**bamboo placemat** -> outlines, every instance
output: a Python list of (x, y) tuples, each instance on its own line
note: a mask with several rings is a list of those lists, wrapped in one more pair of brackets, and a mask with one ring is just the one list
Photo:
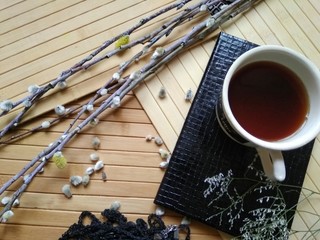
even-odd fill
[[(120, 199), (123, 203), (122, 211), (129, 214), (132, 219), (146, 215), (156, 209), (152, 202), (163, 173), (158, 167), (160, 160), (157, 152), (158, 148), (144, 143), (144, 136), (151, 133), (158, 134), (164, 139), (166, 147), (172, 151), (190, 107), (190, 103), (184, 101), (184, 93), (191, 88), (195, 93), (215, 42), (215, 37), (185, 52), (168, 64), (152, 78), (135, 91), (126, 105), (115, 114), (106, 114), (102, 135), (106, 142), (102, 149), (102, 155), (106, 158), (109, 181), (104, 185), (97, 177), (89, 189), (78, 189), (72, 201), (68, 201), (59, 193), (61, 185), (69, 175), (75, 173), (88, 165), (88, 160), (81, 157), (92, 151), (85, 148), (87, 141), (95, 132), (88, 132), (71, 143), (67, 150), (71, 160), (68, 170), (62, 173), (49, 166), (45, 173), (35, 181), (24, 196), (20, 207), (11, 223), (0, 226), (1, 239), (42, 239), (44, 230), (48, 239), (55, 239), (71, 224), (76, 221), (78, 214), (85, 208), (97, 212), (101, 211), (113, 201)], [(146, 15), (165, 5), (174, 2), (167, 0), (162, 1), (142, 0), (129, 1), (121, 0), (96, 0), (92, 1), (78, 0), (71, 1), (55, 0), (14, 0), (0, 2), (0, 101), (7, 98), (15, 99), (24, 95), (28, 86), (33, 83), (40, 85), (58, 76), (61, 71), (68, 68), (107, 39), (125, 30)], [(231, 20), (221, 27), (223, 31), (259, 44), (277, 44), (292, 48), (306, 55), (320, 67), (320, 25), (320, 2), (316, 0), (265, 0), (241, 16)], [(51, 115), (42, 115), (57, 104), (63, 104), (82, 97), (94, 91), (106, 80), (111, 77), (122, 57), (116, 57), (74, 77), (65, 91), (57, 93), (44, 105), (40, 105), (30, 114), (30, 118), (40, 115), (39, 121)], [(40, 151), (42, 146), (47, 143), (62, 131), (62, 127), (51, 130), (50, 133), (39, 133), (39, 137), (22, 140), (13, 145), (1, 148), (0, 171), (1, 183), (5, 180), (27, 161)], [(320, 181), (317, 175), (320, 170), (319, 143), (317, 138), (309, 166), (304, 186), (319, 191)], [(192, 222), (193, 239), (219, 239), (216, 231)], [(320, 213), (319, 199), (312, 199), (301, 207), (312, 212)], [(294, 226), (310, 226), (312, 219), (303, 214), (298, 214), (295, 219)], [(161, 86), (165, 86), (168, 92), (168, 97), (160, 100), (157, 96)], [(179, 222), (181, 217), (169, 212), (167, 219), (171, 222)], [(153, 26), (148, 25), (135, 35), (141, 35)], [(155, 25), (160, 25), (168, 15), (164, 15)], [(173, 36), (177, 36), (184, 34), (183, 29)], [(7, 121), (1, 121), (1, 127)]]

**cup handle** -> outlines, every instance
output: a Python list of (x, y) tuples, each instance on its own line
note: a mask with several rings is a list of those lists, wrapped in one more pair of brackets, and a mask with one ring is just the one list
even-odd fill
[(286, 176), (286, 172), (285, 168), (284, 159), (282, 154), (281, 151), (267, 149), (258, 147), (256, 149), (260, 157), (263, 168), (266, 175), (268, 177), (273, 180), (282, 181), (284, 180)]

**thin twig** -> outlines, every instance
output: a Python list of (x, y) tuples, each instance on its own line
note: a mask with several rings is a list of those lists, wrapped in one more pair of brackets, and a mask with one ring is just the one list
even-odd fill
[[(11, 200), (0, 212), (0, 221), (5, 212), (11, 209), (15, 200), (19, 198), (33, 179), (51, 158), (56, 153), (62, 151), (65, 145), (93, 120), (97, 118), (107, 109), (113, 106), (113, 102), (116, 97), (122, 98), (129, 92), (167, 63), (185, 49), (193, 45), (208, 36), (227, 20), (244, 11), (260, 0), (235, 0), (220, 11), (207, 19), (194, 26), (190, 32), (164, 49), (163, 54), (157, 57), (151, 58), (150, 61), (138, 70), (120, 79), (113, 78), (108, 80), (82, 108), (69, 126), (58, 139), (40, 153), (33, 159), (21, 170), (0, 188), (0, 194), (7, 190), (19, 177), (25, 176), (24, 183), (15, 192), (12, 196)], [(122, 36), (130, 34), (147, 22), (174, 8), (181, 9), (189, 0), (185, 0), (167, 7), (146, 18), (142, 19), (139, 23), (123, 33), (107, 41), (95, 51), (72, 67), (68, 70), (62, 72), (60, 76), (44, 87), (39, 88), (37, 92), (20, 101), (20, 103), (28, 99), (33, 105), (45, 93), (56, 86), (60, 82), (64, 81), (76, 72), (93, 65), (106, 58), (106, 55), (96, 59), (92, 60), (95, 56)], [(222, 0), (204, 0), (187, 9), (172, 21), (168, 23), (168, 29), (163, 30), (159, 29), (153, 32), (152, 38), (145, 38), (150, 41), (147, 45), (147, 50), (156, 42), (164, 36), (168, 36), (175, 29), (187, 20), (199, 13), (202, 5), (212, 6), (214, 4), (225, 2)], [(113, 93), (105, 99), (83, 120), (78, 124), (76, 124), (80, 118), (87, 110), (87, 105), (96, 105), (97, 101), (101, 96), (103, 90), (108, 91), (112, 89)], [(19, 123), (22, 118), (29, 108), (25, 107), (0, 133), (0, 139), (14, 126)], [(122, 74), (127, 67), (137, 58), (147, 54), (146, 48), (144, 48), (119, 68), (119, 74)], [(127, 44), (120, 48), (122, 51), (136, 44), (144, 43), (140, 38), (131, 45)], [(25, 173), (33, 167), (34, 167), (26, 177)], [(14, 106), (18, 106), (18, 101)], [(3, 115), (8, 114), (5, 111)], [(211, 21), (209, 25), (207, 21)], [(211, 22), (214, 18), (214, 23)]]

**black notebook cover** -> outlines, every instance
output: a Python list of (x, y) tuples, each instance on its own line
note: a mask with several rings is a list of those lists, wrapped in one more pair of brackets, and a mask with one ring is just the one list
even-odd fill
[[(220, 230), (236, 236), (253, 231), (260, 231), (262, 224), (269, 223), (265, 235), (271, 234), (281, 236), (287, 228), (290, 229), (300, 192), (299, 188), (279, 186), (268, 180), (264, 177), (260, 161), (255, 149), (243, 146), (234, 142), (226, 136), (220, 128), (216, 119), (215, 106), (221, 90), (224, 77), (232, 62), (243, 53), (257, 45), (224, 33), (220, 33), (199, 87), (171, 157), (169, 164), (155, 199), (155, 203), (194, 219), (198, 220)], [(305, 146), (295, 150), (284, 152), (287, 175), (283, 184), (295, 186), (302, 186), (307, 167), (313, 146), (313, 141)]]

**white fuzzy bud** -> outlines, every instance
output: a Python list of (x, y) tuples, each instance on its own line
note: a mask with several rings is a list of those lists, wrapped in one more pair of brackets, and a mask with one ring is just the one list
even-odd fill
[(66, 81), (62, 81), (58, 82), (57, 86), (61, 89), (65, 89), (67, 86), (67, 85)]
[(132, 72), (129, 77), (129, 79), (133, 80), (139, 77), (141, 74), (139, 71), (134, 71), (136, 72)]
[(162, 86), (160, 89), (159, 93), (158, 94), (159, 98), (161, 98), (161, 99), (166, 97), (167, 93), (165, 88)]
[(191, 89), (190, 89), (186, 92), (185, 99), (187, 101), (191, 101), (193, 97), (193, 93)]
[(94, 170), (94, 168), (92, 167), (88, 167), (85, 172), (88, 176), (89, 175), (93, 174)]
[(99, 119), (97, 118), (92, 118), (94, 119), (90, 120), (90, 124), (93, 128), (95, 126), (99, 123)]
[(108, 89), (104, 88), (102, 89), (101, 89), (99, 93), (100, 93), (101, 96), (103, 96), (107, 94), (108, 94)]
[(32, 101), (26, 100), (24, 101), (23, 102), (23, 106), (26, 107), (30, 107), (32, 103), (30, 102)]
[(54, 110), (57, 115), (60, 116), (66, 113), (66, 108), (62, 105), (57, 105)]
[(156, 59), (164, 55), (165, 51), (166, 50), (162, 47), (158, 47), (158, 49), (157, 47), (153, 54), (151, 58), (154, 59)]
[(13, 205), (14, 207), (20, 205), (20, 201), (21, 200), (17, 199), (15, 201), (14, 199)]
[(115, 210), (118, 211), (120, 209), (121, 205), (122, 204), (118, 201), (114, 201), (113, 203), (112, 201), (110, 208), (111, 210)]
[(165, 209), (162, 207), (158, 206), (156, 209), (155, 214), (158, 216), (163, 216), (165, 213)]
[(45, 121), (41, 123), (41, 127), (45, 129), (45, 128), (49, 128), (51, 124), (49, 121)]
[(101, 170), (104, 166), (104, 164), (102, 160), (101, 160), (97, 162), (94, 167), (94, 170), (97, 171)]
[(202, 12), (207, 10), (208, 8), (206, 4), (202, 4), (200, 7), (200, 11)]
[(170, 156), (169, 152), (163, 149), (159, 149), (159, 153), (162, 159), (166, 159)]
[(151, 135), (147, 135), (145, 139), (148, 143), (149, 142), (153, 139), (153, 136)]
[(99, 138), (95, 136), (94, 138), (93, 136), (92, 143), (92, 147), (97, 150), (99, 147), (101, 142)]
[(164, 161), (160, 163), (159, 166), (161, 169), (167, 169), (167, 168), (169, 164), (169, 162), (168, 161)]
[(64, 194), (67, 198), (71, 198), (72, 197), (71, 186), (69, 184), (65, 184), (62, 188), (63, 189), (61, 189)]
[(182, 225), (190, 225), (191, 221), (188, 217), (185, 216), (185, 218), (184, 216), (181, 222)]
[(63, 134), (60, 138), (61, 142), (62, 141), (66, 138), (67, 138), (68, 134)]
[(113, 74), (112, 79), (115, 80), (119, 80), (120, 78), (120, 74), (117, 72)]
[(82, 185), (87, 186), (89, 184), (90, 180), (90, 176), (87, 174), (85, 174), (82, 178)]
[(90, 160), (96, 162), (94, 161), (98, 161), (100, 158), (98, 154), (96, 153), (91, 153), (90, 156)]
[(1, 222), (3, 222), (3, 223), (7, 222), (9, 218), (10, 218), (14, 215), (13, 211), (9, 210), (5, 212), (4, 212), (1, 218)]
[(9, 100), (5, 100), (1, 102), (0, 105), (0, 109), (6, 112), (11, 110), (13, 107), (13, 103)]
[(162, 141), (161, 137), (157, 136), (157, 138), (156, 136), (154, 140), (156, 145), (161, 146), (163, 143), (163, 139)]
[(90, 112), (92, 112), (94, 110), (94, 106), (92, 104), (88, 104), (86, 107), (86, 110)]
[(6, 196), (1, 199), (1, 204), (4, 205), (9, 204), (7, 203), (11, 201), (11, 197)]
[(79, 186), (82, 182), (82, 177), (80, 176), (71, 176), (70, 179), (70, 183), (74, 186)]
[(213, 17), (209, 17), (211, 18), (207, 19), (206, 23), (206, 27), (208, 28), (212, 27), (215, 23), (215, 19)]
[(222, 10), (228, 7), (228, 5), (226, 4), (224, 4), (220, 6), (221, 11)]
[(28, 88), (28, 92), (32, 94), (35, 94), (38, 90), (40, 87), (38, 85), (34, 84), (30, 85)]
[(30, 176), (30, 174), (27, 174), (23, 176), (23, 181), (26, 182)]
[(121, 101), (120, 96), (115, 96), (112, 100), (111, 108), (116, 108), (120, 107), (120, 103)]
[(144, 54), (148, 52), (149, 48), (148, 46), (144, 46), (142, 50), (143, 55)]

